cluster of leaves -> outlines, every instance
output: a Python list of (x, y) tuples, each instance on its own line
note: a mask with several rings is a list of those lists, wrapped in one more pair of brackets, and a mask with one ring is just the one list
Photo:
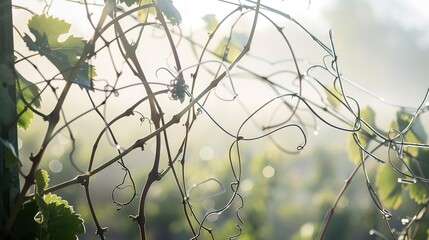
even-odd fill
[[(414, 202), (417, 206), (421, 206), (422, 210), (417, 212), (414, 217), (405, 217), (403, 224), (408, 226), (399, 235), (411, 234), (412, 238), (421, 239), (427, 239), (429, 235), (428, 229), (429, 225), (428, 221), (422, 219), (427, 217), (424, 213), (429, 200), (429, 187), (427, 186), (428, 180), (425, 175), (429, 170), (429, 165), (426, 161), (429, 156), (429, 151), (425, 148), (421, 148), (415, 145), (419, 144), (424, 145), (427, 141), (427, 136), (422, 123), (418, 115), (412, 114), (403, 110), (399, 110), (396, 114), (396, 120), (390, 124), (390, 129), (385, 140), (377, 143), (376, 129), (375, 112), (371, 107), (367, 107), (361, 110), (361, 118), (367, 125), (363, 126), (361, 130), (354, 135), (350, 134), (348, 140), (348, 150), (349, 158), (356, 164), (361, 164), (364, 155), (370, 152), (371, 143), (388, 145), (386, 162), (378, 157), (373, 155), (376, 160), (383, 164), (377, 167), (375, 179), (375, 185), (378, 197), (386, 208), (396, 210), (405, 205), (411, 205), (410, 200)], [(420, 222), (419, 224), (407, 225), (411, 220)], [(391, 220), (388, 215), (386, 220)], [(366, 127), (370, 125), (372, 129)], [(361, 152), (365, 148), (365, 153)], [(385, 213), (384, 209), (379, 209)]]
[[(2, 113), (0, 116), (0, 122), (5, 125), (10, 125), (11, 123), (16, 121), (19, 127), (26, 129), (28, 128), (33, 117), (33, 112), (27, 107), (29, 106), (33, 107), (40, 108), (41, 104), (41, 99), (39, 95), (40, 91), (36, 85), (31, 82), (27, 80), (21, 75), (17, 72), (17, 76), (14, 76), (12, 72), (8, 66), (4, 64), (0, 64), (0, 75), (3, 76), (0, 81), (0, 100), (2, 103), (0, 106), (0, 110)], [(4, 82), (10, 80), (15, 81), (13, 80), (17, 79), (16, 90), (16, 107), (10, 97), (8, 90), (9, 86), (14, 85), (10, 82)], [(18, 119), (16, 120), (14, 111), (18, 112)]]
[[(423, 204), (428, 201), (429, 191), (425, 183), (426, 179), (417, 179), (417, 175), (425, 174), (429, 171), (429, 167), (427, 163), (423, 162), (429, 157), (429, 151), (426, 149), (411, 147), (404, 149), (389, 150), (399, 154), (389, 159), (390, 164), (386, 164), (379, 168), (376, 180), (376, 185), (380, 192), (380, 196), (386, 206), (390, 208), (397, 209), (403, 201), (403, 197), (402, 190), (407, 190), (410, 198), (418, 204)], [(417, 118), (413, 125), (407, 132), (403, 134), (402, 142), (424, 143), (428, 140), (419, 118)], [(397, 121), (392, 123), (392, 129), (406, 129), (414, 115), (401, 111), (397, 113)], [(406, 173), (405, 177), (410, 178), (411, 182), (408, 184), (400, 184), (403, 182), (404, 174), (402, 173)], [(408, 172), (412, 169), (419, 171), (416, 174)], [(395, 170), (396, 167), (399, 171)]]
[(14, 232), (13, 239), (54, 239), (75, 240), (77, 235), (85, 232), (84, 221), (79, 215), (75, 213), (72, 206), (65, 200), (55, 194), (43, 194), (44, 190), (48, 187), (49, 177), (47, 171), (38, 169), (36, 172), (35, 177), (35, 197), (24, 204), (22, 209), (19, 212), (13, 228)]
[[(76, 239), (76, 235), (86, 232), (82, 220), (74, 211), (72, 206), (60, 197), (54, 194), (44, 192), (48, 186), (49, 178), (48, 173), (44, 170), (39, 169), (34, 172), (35, 180), (35, 196), (29, 201), (25, 202), (17, 214), (13, 227), (13, 239)], [(78, 64), (80, 57), (87, 42), (77, 37), (69, 36), (63, 43), (58, 40), (61, 35), (68, 33), (71, 25), (62, 20), (44, 15), (33, 15), (28, 24), (30, 31), (35, 37), (34, 42), (28, 34), (22, 37), (30, 50), (37, 51), (41, 56), (45, 56), (55, 66), (66, 81), (77, 84), (82, 88), (89, 89), (93, 88), (91, 79), (96, 75), (93, 66), (86, 63)], [(29, 127), (34, 116), (34, 108), (41, 108), (41, 91), (36, 85), (23, 77), (19, 72), (15, 75), (6, 79), (16, 79), (16, 107), (8, 98), (8, 94), (1, 94), (3, 102), (0, 106), (4, 108), (1, 115), (2, 124), (15, 120), (17, 125), (25, 130)], [(0, 65), (0, 74), (12, 75), (12, 71), (5, 66)], [(14, 160), (5, 163), (9, 165), (18, 164), (17, 154), (13, 152)], [(10, 111), (15, 111), (19, 114), (17, 119), (10, 119), (14, 114)]]

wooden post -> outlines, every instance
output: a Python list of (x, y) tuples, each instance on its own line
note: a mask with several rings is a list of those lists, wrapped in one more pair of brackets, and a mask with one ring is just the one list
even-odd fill
[[(14, 160), (7, 159), (13, 157), (10, 150), (13, 146), (16, 155), (18, 150), (17, 145), (17, 126), (16, 122), (17, 118), (16, 107), (16, 86), (14, 66), (13, 26), (12, 17), (12, 9), (11, 0), (0, 0), (0, 65), (9, 68), (11, 74), (1, 74), (0, 78), (3, 88), (0, 94), (8, 94), (11, 101), (7, 103), (3, 102), (0, 102), (2, 109), (9, 109), (8, 113), (0, 112), (0, 114), (12, 114), (12, 116), (7, 117), (12, 120), (8, 122), (0, 121), (0, 182), (3, 184), (0, 184), (0, 218), (3, 226), (11, 211), (14, 207), (15, 199), (19, 192), (19, 177), (18, 166)], [(3, 99), (8, 96), (2, 96)]]

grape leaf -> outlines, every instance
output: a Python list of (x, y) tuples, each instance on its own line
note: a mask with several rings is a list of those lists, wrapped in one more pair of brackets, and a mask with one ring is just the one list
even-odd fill
[(50, 217), (48, 206), (41, 196), (37, 193), (36, 195), (35, 193), (35, 200), (39, 209), (39, 211), (34, 217), (34, 219), (37, 223), (42, 225), (42, 228), (46, 228), (47, 227), (47, 223)]
[(134, 4), (140, 1), (138, 0), (120, 0), (121, 3), (124, 3), (129, 7)]
[(218, 25), (218, 20), (217, 22), (216, 15), (214, 14), (208, 14), (202, 17), (202, 18), (206, 23), (206, 25), (205, 30), (210, 33), (213, 32)]
[(66, 80), (77, 84), (82, 88), (93, 90), (93, 83), (91, 79), (95, 76), (95, 71), (92, 65), (84, 63), (79, 67), (77, 77), (71, 80), (71, 71), (77, 63), (83, 51), (86, 44), (85, 40), (70, 35), (65, 41), (59, 42), (59, 37), (69, 32), (71, 25), (63, 20), (42, 14), (43, 15), (35, 15), (29, 20), (28, 25), (30, 32), (34, 35), (35, 39), (34, 41), (26, 33), (23, 38), (30, 50), (37, 51), (43, 56), (46, 56), (55, 66)]
[[(427, 136), (423, 126), (420, 120), (421, 119), (417, 117), (414, 121), (412, 127), (405, 134), (406, 141), (410, 141), (420, 143), (425, 143), (427, 140)], [(397, 119), (399, 130), (404, 130), (410, 122), (413, 116), (413, 115), (404, 111), (398, 111), (397, 114)]]
[(47, 170), (39, 169), (35, 171), (35, 180), (37, 193), (40, 195), (43, 195), (44, 190), (48, 187), (48, 184), (50, 180), (49, 177)]
[(84, 221), (79, 215), (74, 212), (72, 207), (68, 203), (60, 197), (54, 194), (46, 194), (42, 200), (44, 203), (43, 217), (40, 217), (41, 211), (39, 203), (36, 199), (24, 204), (23, 208), (19, 211), (13, 227), (14, 231), (14, 239), (18, 240), (33, 239), (49, 240), (56, 239), (73, 240), (77, 239), (77, 235), (85, 232)]
[[(31, 106), (35, 107), (40, 108), (41, 99), (39, 95), (40, 91), (37, 86), (24, 78), (21, 74), (17, 73), (16, 96), (16, 107), (14, 106), (14, 102), (11, 99), (9, 93), (9, 86), (13, 85), (14, 77), (12, 71), (4, 64), (0, 64), (0, 76), (3, 76), (0, 80), (0, 112), (2, 113), (0, 116), (0, 121), (4, 124), (11, 124), (16, 121), (18, 126), (26, 130), (29, 126), (33, 117), (33, 113), (30, 109), (26, 109), (27, 106), (25, 102), (29, 103)], [(14, 113), (15, 109), (18, 114), (18, 118), (17, 121)], [(11, 82), (4, 82), (9, 81)]]
[[(374, 127), (375, 127), (375, 111), (369, 106), (364, 107), (366, 108), (361, 109), (360, 114), (360, 118), (368, 124), (369, 126)], [(368, 130), (368, 128), (363, 124), (362, 123), (362, 128), (366, 130)]]
[(422, 204), (427, 201), (428, 197), (428, 190), (425, 185), (424, 183), (418, 182), (413, 184), (408, 184), (404, 186), (406, 190), (407, 189), (408, 190), (410, 198), (414, 200), (417, 204)]
[(5, 162), (4, 162), (6, 167), (10, 167), (14, 166), (19, 163), (17, 152), (14, 147), (13, 144), (8, 141), (5, 140), (0, 138), (0, 147), (1, 147), (5, 155)]
[(58, 196), (54, 194), (48, 193), (41, 198), (39, 194), (35, 194), (37, 205), (40, 211), (36, 214), (35, 219), (40, 225), (41, 229), (41, 239), (76, 239), (76, 235), (85, 232), (84, 221), (80, 217), (80, 216), (73, 211), (73, 207), (69, 205), (67, 201)]
[(13, 227), (13, 233), (14, 231), (13, 238), (15, 240), (19, 240), (36, 239), (40, 236), (41, 230), (40, 224), (37, 223), (34, 219), (34, 217), (37, 213), (39, 211), (38, 206), (35, 200), (30, 201), (24, 204), (22, 209), (20, 209), (18, 213), (15, 221)]
[(16, 86), (16, 96), (17, 98), (16, 109), (19, 117), (17, 121), (17, 125), (25, 130), (28, 128), (34, 116), (33, 111), (27, 108), (26, 103), (33, 107), (40, 108), (41, 104), (40, 89), (36, 85), (29, 81), (24, 78), (21, 74), (17, 73), (18, 79), (18, 83)]
[(47, 204), (47, 207), (49, 218), (47, 221), (47, 228), (45, 229), (49, 234), (50, 239), (54, 239), (75, 240), (77, 235), (85, 232), (84, 222), (82, 218), (77, 214), (73, 211), (73, 207), (69, 205), (67, 201), (64, 200), (60, 197), (54, 194), (48, 194), (44, 196), (44, 200)]
[(61, 205), (52, 210), (58, 212), (62, 212), (62, 213), (50, 218), (50, 220), (48, 223), (48, 227), (47, 231), (50, 235), (50, 239), (54, 239), (75, 240), (77, 235), (85, 232), (85, 228), (83, 224), (83, 219), (79, 217), (79, 215), (62, 211), (61, 209), (64, 209), (64, 205)]
[(43, 198), (45, 202), (49, 204), (53, 203), (57, 206), (62, 205), (64, 205), (72, 211), (73, 211), (72, 206), (71, 207), (68, 203), (68, 201), (61, 199), (63, 198), (55, 194), (47, 193), (49, 194), (44, 195)]
[(37, 204), (40, 211), (34, 216), (35, 221), (40, 224), (43, 224), (43, 227), (46, 228), (48, 219), (49, 220), (50, 216), (48, 207), (47, 203), (44, 199), (43, 195), (44, 191), (48, 186), (49, 180), (50, 182), (49, 176), (46, 170), (39, 169), (35, 171), (35, 180), (36, 190), (35, 199)]
[(378, 169), (375, 182), (376, 189), (377, 188), (380, 199), (385, 206), (389, 208), (397, 209), (401, 205), (402, 201), (402, 189), (401, 184), (397, 182), (398, 176), (397, 172), (393, 169), (388, 164), (384, 164)]
[[(418, 204), (422, 204), (427, 201), (427, 200), (429, 196), (429, 189), (428, 189), (426, 184), (419, 181), (418, 181), (414, 184), (410, 184), (404, 185), (404, 188), (408, 191), (410, 198), (416, 202)], [(418, 174), (423, 174), (423, 178), (428, 176), (426, 175), (429, 171), (429, 164), (427, 163), (427, 159), (429, 159), (429, 150), (427, 149), (418, 149), (418, 155), (410, 160), (408, 160), (410, 168), (413, 169), (418, 170), (415, 174), (420, 175)]]
[(340, 93), (333, 87), (328, 87), (327, 91), (326, 89), (327, 99), (329, 103), (330, 103), (332, 107), (337, 108), (340, 104), (339, 100), (337, 98), (341, 99), (342, 98)]
[(159, 8), (159, 9), (172, 24), (177, 25), (175, 24), (180, 24), (182, 20), (180, 13), (173, 4), (172, 1), (173, 0), (157, 0), (157, 4)]
[(233, 33), (232, 37), (230, 39), (226, 37), (221, 40), (218, 44), (218, 45), (214, 51), (215, 54), (228, 62), (233, 62), (239, 55), (243, 49), (246, 43), (247, 39), (247, 35), (243, 33)]
[[(427, 140), (427, 136), (421, 123), (420, 118), (416, 118), (413, 123), (413, 124), (409, 130), (405, 132), (403, 137), (404, 137), (403, 141), (407, 142), (418, 143), (425, 143)], [(413, 115), (409, 113), (402, 111), (398, 111), (397, 114), (397, 122), (391, 124), (391, 128), (397, 129), (401, 131), (405, 130), (412, 119)], [(412, 156), (415, 157), (419, 154), (419, 149), (415, 147), (409, 147), (405, 148), (406, 152)], [(399, 141), (402, 139), (398, 139)]]
[[(148, 15), (149, 14), (156, 15), (156, 12), (154, 8), (152, 6), (151, 8), (147, 8), (143, 9), (138, 12), (138, 17), (142, 22), (146, 22)], [(139, 5), (142, 6), (146, 5), (151, 3), (151, 0), (140, 0)]]
[[(347, 151), (349, 159), (356, 164), (360, 162), (361, 160), (360, 152), (361, 150), (357, 143), (356, 143), (354, 139), (353, 134), (349, 134), (347, 138)], [(375, 127), (375, 114), (374, 110), (370, 107), (368, 106), (364, 108), (363, 108), (360, 113), (360, 118), (364, 121), (369, 125), (373, 127)], [(362, 134), (362, 130), (358, 133), (360, 144), (365, 148), (368, 144), (371, 138), (366, 134)], [(368, 128), (362, 124), (362, 129), (364, 130), (368, 130)]]

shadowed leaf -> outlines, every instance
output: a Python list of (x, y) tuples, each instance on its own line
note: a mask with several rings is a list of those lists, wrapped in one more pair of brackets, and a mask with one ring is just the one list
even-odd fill
[[(347, 136), (347, 151), (349, 159), (356, 164), (360, 162), (361, 160), (361, 154), (360, 156), (361, 149), (357, 143), (356, 143), (352, 133)], [(367, 123), (369, 125), (373, 127), (375, 126), (375, 113), (373, 109), (371, 107), (367, 106), (361, 110), (361, 119)], [(370, 140), (370, 137), (362, 132), (364, 130), (368, 130), (362, 123), (362, 130), (361, 130), (357, 133), (359, 137), (359, 140), (362, 147), (367, 147)]]
[(397, 172), (393, 169), (388, 164), (384, 164), (380, 166), (377, 172), (375, 183), (380, 199), (387, 208), (391, 208), (396, 209), (401, 205), (402, 201), (402, 189), (401, 184), (397, 182), (398, 176)]
[[(149, 14), (153, 15), (157, 15), (156, 14), (155, 8), (151, 7), (152, 8), (147, 8), (143, 9), (138, 12), (138, 17), (140, 21), (145, 22), (146, 22)], [(142, 6), (149, 4), (153, 1), (149, 0), (140, 0), (139, 5)]]
[(206, 25), (205, 30), (210, 33), (213, 32), (218, 25), (218, 20), (217, 22), (216, 15), (214, 14), (208, 14), (202, 17), (202, 18), (206, 23)]
[(39, 195), (43, 195), (43, 191), (48, 187), (49, 181), (50, 181), (49, 176), (47, 171), (42, 169), (38, 169), (35, 173), (35, 179), (37, 192)]
[(125, 3), (128, 7), (132, 6), (134, 4), (139, 2), (139, 0), (120, 0), (121, 3)]
[(215, 50), (214, 51), (215, 54), (221, 58), (226, 60), (228, 62), (233, 62), (239, 55), (243, 49), (245, 45), (247, 40), (247, 36), (243, 33), (234, 33), (230, 39), (227, 37), (223, 38), (218, 44)]
[(157, 0), (157, 3), (160, 10), (171, 23), (176, 25), (181, 23), (182, 19), (181, 15), (174, 5), (173, 6), (172, 0)]
[(80, 87), (92, 90), (93, 86), (92, 77), (96, 76), (93, 66), (85, 63), (77, 67), (77, 77), (72, 79), (71, 72), (77, 63), (83, 51), (86, 44), (86, 41), (74, 36), (70, 36), (64, 41), (60, 42), (59, 37), (68, 33), (70, 29), (70, 25), (63, 20), (57, 18), (49, 17), (43, 14), (44, 15), (34, 15), (27, 24), (35, 38), (34, 42), (26, 33), (23, 38), (30, 50), (37, 51), (43, 56), (46, 56), (55, 66), (66, 80), (78, 84)]
[(17, 125), (25, 130), (29, 127), (32, 120), (34, 116), (34, 112), (27, 108), (27, 104), (33, 107), (40, 108), (41, 106), (41, 98), (39, 94), (40, 90), (36, 85), (29, 81), (24, 78), (21, 74), (17, 73), (18, 77), (18, 83), (16, 86), (17, 105), (16, 106), (19, 117), (17, 123)]
[(336, 98), (342, 99), (341, 94), (333, 87), (328, 87), (328, 89), (329, 91), (326, 90), (327, 98), (328, 102), (333, 106), (331, 107), (337, 108), (340, 104), (339, 100)]

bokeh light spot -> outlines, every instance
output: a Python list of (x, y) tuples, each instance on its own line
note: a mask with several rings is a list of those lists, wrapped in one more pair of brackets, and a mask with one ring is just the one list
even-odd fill
[(273, 177), (275, 173), (275, 169), (272, 166), (268, 165), (264, 167), (262, 171), (263, 176), (267, 178), (269, 178)]
[(63, 165), (59, 160), (53, 160), (49, 162), (49, 169), (54, 173), (58, 173), (62, 171)]
[(245, 191), (243, 192), (250, 191), (253, 187), (253, 181), (249, 179), (246, 179), (242, 181), (240, 186), (241, 188), (241, 190)]
[(314, 231), (314, 225), (310, 223), (305, 223), (305, 224), (301, 226), (300, 230), (300, 234), (302, 238), (308, 238), (312, 236)]
[(205, 161), (207, 161), (212, 159), (214, 155), (214, 152), (212, 148), (208, 146), (203, 146), (205, 147), (202, 147), (199, 153), (200, 158)]

